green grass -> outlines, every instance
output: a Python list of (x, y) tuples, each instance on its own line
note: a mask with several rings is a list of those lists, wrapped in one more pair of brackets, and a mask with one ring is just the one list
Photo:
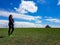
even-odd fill
[(13, 33), (12, 36), (14, 37), (9, 37), (8, 34), (8, 29), (6, 28), (0, 28), (0, 45), (60, 45), (60, 28), (16, 28)]

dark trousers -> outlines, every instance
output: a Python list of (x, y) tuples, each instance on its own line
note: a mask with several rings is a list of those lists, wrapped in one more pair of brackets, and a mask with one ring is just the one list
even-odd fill
[(14, 25), (9, 25), (8, 35), (10, 36), (13, 32), (14, 30)]

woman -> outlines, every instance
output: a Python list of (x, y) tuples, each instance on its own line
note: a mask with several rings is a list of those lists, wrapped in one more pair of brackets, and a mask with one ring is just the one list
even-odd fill
[[(8, 23), (9, 27), (8, 34), (9, 36), (13, 33), (14, 29), (14, 20), (12, 15), (10, 13), (9, 18), (9, 25)], [(12, 30), (11, 31), (11, 29), (12, 29)]]

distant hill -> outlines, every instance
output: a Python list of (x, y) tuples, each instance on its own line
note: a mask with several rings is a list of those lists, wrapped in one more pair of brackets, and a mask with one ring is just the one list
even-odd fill
[(46, 25), (45, 28), (52, 28), (48, 25)]

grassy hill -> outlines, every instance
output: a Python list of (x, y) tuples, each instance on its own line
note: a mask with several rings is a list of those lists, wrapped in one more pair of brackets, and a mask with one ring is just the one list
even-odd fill
[(6, 28), (0, 28), (0, 45), (60, 45), (60, 28), (15, 28), (14, 33), (13, 31), (12, 37), (9, 37), (8, 34), (8, 29)]

